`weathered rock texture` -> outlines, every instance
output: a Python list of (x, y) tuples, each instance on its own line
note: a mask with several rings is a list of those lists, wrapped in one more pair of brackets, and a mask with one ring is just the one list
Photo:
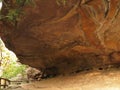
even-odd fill
[(3, 34), (2, 37), (6, 43), (7, 46), (16, 53), (22, 63), (26, 64), (39, 69), (43, 69), (47, 70), (46, 72), (50, 73), (49, 70), (52, 72), (59, 73), (71, 72), (87, 68), (103, 66), (109, 64), (119, 64), (120, 62), (120, 0), (67, 0), (67, 1), (66, 5), (57, 5), (56, 0), (35, 0), (37, 6), (33, 7), (26, 7), (25, 10), (26, 13), (19, 23), (17, 29), (13, 31), (6, 37)]

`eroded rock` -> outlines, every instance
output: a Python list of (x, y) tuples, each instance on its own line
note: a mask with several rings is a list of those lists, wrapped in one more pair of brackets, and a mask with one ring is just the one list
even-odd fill
[[(99, 66), (111, 64), (116, 63), (118, 64), (120, 60), (119, 58), (119, 54), (115, 54), (120, 51), (119, 44), (120, 46), (120, 24), (120, 17), (119, 13), (120, 7), (120, 1), (118, 0), (71, 0), (67, 1), (66, 5), (60, 5), (62, 6), (57, 5), (56, 1), (54, 0), (35, 0), (37, 6), (33, 7), (26, 7), (25, 10), (25, 14), (22, 18), (18, 25), (17, 29), (12, 32), (11, 35), (9, 32), (9, 39), (3, 35), (2, 36), (2, 37), (6, 43), (7, 46), (16, 53), (22, 63), (26, 64), (41, 70), (49, 70), (54, 73), (51, 68), (55, 67), (55, 73), (59, 74), (61, 73), (72, 72), (82, 68), (100, 67)], [(111, 53), (114, 53), (111, 57)]]

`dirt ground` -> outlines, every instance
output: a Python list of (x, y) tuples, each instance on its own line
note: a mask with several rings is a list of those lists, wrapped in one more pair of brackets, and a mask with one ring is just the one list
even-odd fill
[(39, 81), (40, 82), (34, 82), (27, 84), (21, 85), (21, 88), (23, 89), (18, 88), (14, 89), (11, 90), (120, 90), (120, 69), (113, 69), (111, 70), (104, 70), (100, 71), (96, 70), (93, 71), (83, 72), (75, 74), (63, 76), (60, 76), (53, 78), (48, 79)]

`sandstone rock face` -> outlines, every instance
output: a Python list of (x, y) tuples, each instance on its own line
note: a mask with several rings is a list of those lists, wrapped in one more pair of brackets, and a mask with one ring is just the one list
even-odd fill
[(111, 64), (119, 64), (120, 62), (120, 24), (120, 0), (68, 0), (65, 5), (57, 5), (56, 0), (35, 0), (36, 4), (35, 7), (26, 7), (25, 10), (25, 14), (22, 18), (18, 25), (17, 29), (12, 32), (12, 33), (8, 35), (9, 39), (3, 35), (2, 38), (6, 38), (3, 40), (5, 41), (7, 46), (16, 53), (22, 63), (26, 64), (39, 69), (44, 70), (49, 73), (51, 72), (58, 73), (73, 72), (79, 69), (79, 70), (88, 68), (97, 67), (104, 65)]

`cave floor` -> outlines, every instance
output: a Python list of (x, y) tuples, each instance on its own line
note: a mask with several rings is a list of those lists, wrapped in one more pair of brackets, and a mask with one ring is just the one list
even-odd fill
[(100, 71), (98, 70), (83, 72), (78, 73), (70, 75), (60, 76), (53, 78), (48, 79), (30, 83), (29, 84), (21, 85), (21, 87), (22, 89), (19, 88), (14, 90), (120, 90), (120, 69), (112, 69), (110, 70), (104, 70)]

